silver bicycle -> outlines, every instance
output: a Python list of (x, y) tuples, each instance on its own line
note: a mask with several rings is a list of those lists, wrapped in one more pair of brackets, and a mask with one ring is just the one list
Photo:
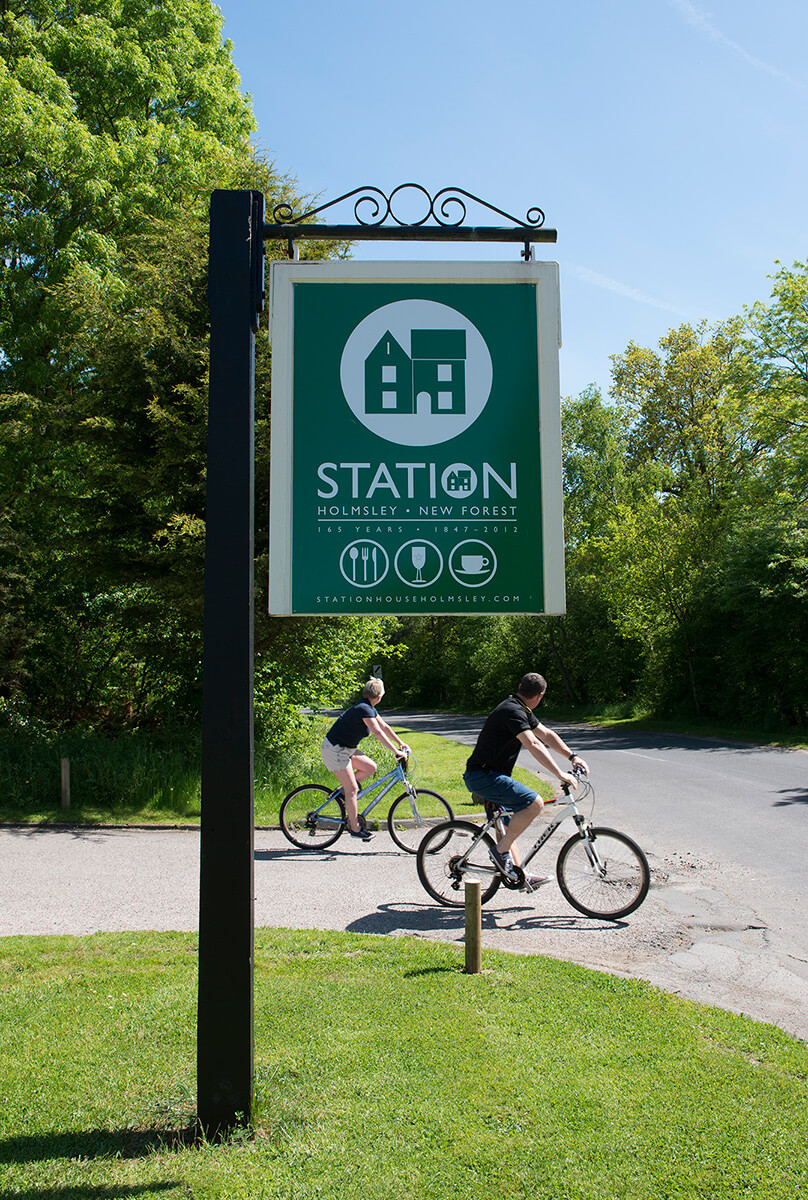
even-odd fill
[[(390, 805), (387, 822), (388, 831), (398, 847), (414, 855), (425, 832), (453, 817), (452, 808), (441, 795), (428, 789), (417, 788), (407, 776), (408, 769), (416, 763), (413, 755), (406, 759), (400, 759), (389, 773), (366, 784), (358, 793), (358, 804), (373, 797), (358, 813), (360, 828), (366, 829), (368, 815), (396, 785), (403, 785), (405, 790)], [(305, 784), (292, 791), (283, 801), (280, 811), (280, 825), (283, 833), (292, 844), (304, 850), (321, 850), (333, 844), (348, 826), (342, 788), (330, 789), (320, 784)]]
[(627, 835), (610, 828), (593, 826), (578, 808), (590, 798), (594, 809), (594, 790), (588, 777), (579, 769), (574, 769), (580, 788), (577, 797), (566, 784), (563, 789), (568, 803), (553, 818), (510, 878), (495, 864), (489, 853), (504, 834), (504, 822), (510, 814), (505, 807), (486, 803), (485, 823), (480, 826), (469, 820), (453, 819), (435, 826), (421, 841), (417, 854), (417, 870), (421, 883), (432, 898), (442, 905), (461, 907), (465, 901), (463, 883), (467, 880), (481, 880), (481, 899), (483, 903), (491, 899), (501, 885), (513, 889), (523, 888), (525, 881), (525, 869), (565, 819), (571, 818), (578, 829), (561, 847), (556, 863), (556, 876), (563, 895), (574, 908), (586, 916), (618, 920), (636, 910), (646, 898), (650, 883), (650, 869), (643, 850)]

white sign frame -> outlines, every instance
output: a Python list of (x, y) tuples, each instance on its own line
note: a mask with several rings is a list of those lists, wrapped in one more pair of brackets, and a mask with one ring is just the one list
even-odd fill
[[(272, 348), (271, 392), (272, 396), (269, 555), (269, 612), (274, 615), (320, 615), (324, 613), (292, 613), (292, 559), (294, 538), (292, 496), (293, 471), (294, 323), (294, 289), (297, 283), (391, 283), (396, 284), (519, 283), (536, 288), (537, 298), (541, 496), (543, 555), (544, 615), (562, 614), (566, 611), (559, 363), (561, 340), (559, 269), (555, 262), (502, 263), (380, 262), (333, 261), (327, 262), (276, 261), (271, 264), (269, 295), (269, 338)], [(373, 615), (373, 609), (363, 608), (363, 615)], [(431, 611), (420, 607), (419, 615)]]

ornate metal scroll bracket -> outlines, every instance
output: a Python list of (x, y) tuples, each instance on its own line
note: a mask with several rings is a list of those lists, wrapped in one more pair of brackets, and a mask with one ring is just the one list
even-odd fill
[[(273, 209), (273, 221), (264, 226), (264, 238), (288, 240), (289, 256), (294, 258), (294, 245), (297, 240), (427, 240), (524, 242), (522, 256), (527, 262), (532, 256), (531, 245), (536, 242), (556, 242), (557, 230), (544, 228), (545, 214), (539, 207), (530, 208), (522, 221), (504, 210), (459, 187), (446, 187), (431, 195), (427, 189), (416, 183), (405, 183), (397, 187), (388, 195), (374, 186), (357, 188), (299, 215), (286, 202)], [(465, 225), (469, 202), (510, 222), (511, 226)], [(313, 219), (345, 202), (353, 202), (354, 224), (322, 224)], [(404, 219), (402, 206), (421, 214), (415, 219)]]

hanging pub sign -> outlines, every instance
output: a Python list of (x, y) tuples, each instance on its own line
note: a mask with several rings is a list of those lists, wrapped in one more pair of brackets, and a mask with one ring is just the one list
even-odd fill
[(558, 266), (547, 262), (504, 263), (308, 262), (274, 262), (271, 271), (272, 407), (269, 612), (279, 615), (443, 613), (454, 614), (561, 613), (565, 605), (558, 352), (560, 343)]

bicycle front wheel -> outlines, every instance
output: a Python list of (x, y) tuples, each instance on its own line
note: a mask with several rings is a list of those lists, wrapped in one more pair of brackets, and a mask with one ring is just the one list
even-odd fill
[(438, 793), (425, 789), (415, 789), (415, 794), (411, 797), (406, 791), (391, 804), (388, 817), (388, 828), (393, 841), (402, 849), (410, 853), (416, 853), (423, 837), (434, 826), (452, 819), (454, 815), (449, 803)]
[(418, 848), (416, 862), (419, 879), (430, 896), (443, 906), (462, 907), (465, 903), (464, 883), (466, 879), (481, 881), (481, 902), (485, 904), (494, 894), (500, 885), (500, 876), (489, 857), (489, 850), (495, 848), (492, 839), (486, 834), (474, 845), (481, 832), (479, 827), (470, 822), (452, 820), (435, 826), (423, 837)]
[(280, 823), (283, 833), (292, 844), (304, 850), (317, 850), (325, 848), (337, 840), (345, 827), (346, 819), (343, 798), (332, 795), (328, 788), (321, 785), (307, 784), (294, 790), (284, 799), (280, 811)]
[(579, 833), (570, 838), (561, 849), (557, 862), (557, 879), (562, 893), (572, 906), (587, 916), (615, 919), (625, 916), (637, 909), (645, 899), (650, 886), (650, 869), (644, 853), (632, 839), (621, 833), (607, 828), (594, 828), (588, 831), (589, 836)]

